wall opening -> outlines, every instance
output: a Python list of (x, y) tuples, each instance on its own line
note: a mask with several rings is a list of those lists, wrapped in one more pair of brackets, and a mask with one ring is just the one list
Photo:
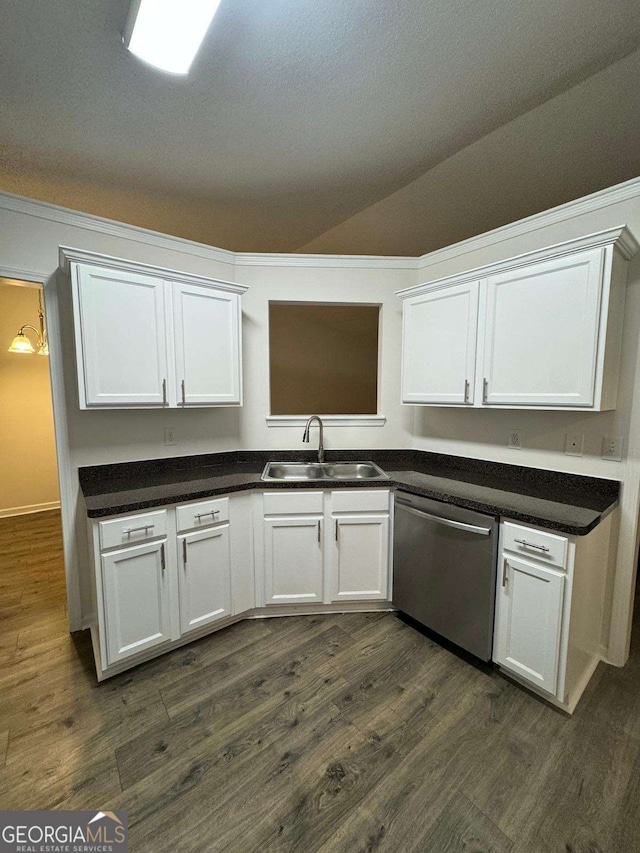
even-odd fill
[(269, 339), (271, 415), (365, 415), (378, 413), (378, 386), (380, 305), (359, 304), (269, 302)]

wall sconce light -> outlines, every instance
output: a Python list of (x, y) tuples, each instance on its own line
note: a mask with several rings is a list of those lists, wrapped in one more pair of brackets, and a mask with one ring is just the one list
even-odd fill
[[(48, 356), (49, 354), (47, 335), (44, 323), (44, 316), (42, 302), (42, 294), (39, 290), (39, 305), (38, 312), (40, 329), (39, 330), (32, 325), (26, 324), (21, 327), (12, 341), (8, 351), (14, 353), (24, 353), (24, 354), (37, 352), (38, 355)], [(33, 345), (30, 339), (25, 333), (25, 329), (29, 329), (36, 333), (37, 337), (37, 350)]]

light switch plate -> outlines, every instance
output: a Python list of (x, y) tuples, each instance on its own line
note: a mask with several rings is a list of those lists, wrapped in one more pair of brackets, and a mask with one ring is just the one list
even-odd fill
[(508, 439), (508, 447), (515, 449), (522, 449), (522, 431), (515, 429), (509, 430)]
[(565, 454), (579, 457), (583, 456), (584, 442), (584, 434), (576, 433), (567, 433), (565, 441)]
[(175, 427), (165, 427), (164, 432), (164, 442), (165, 446), (171, 446), (177, 444), (176, 435), (176, 431)]
[(624, 442), (623, 437), (604, 437), (603, 440), (602, 457), (604, 460), (615, 461), (622, 461), (623, 443)]

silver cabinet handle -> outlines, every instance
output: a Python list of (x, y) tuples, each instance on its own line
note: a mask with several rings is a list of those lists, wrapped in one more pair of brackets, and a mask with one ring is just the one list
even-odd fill
[(524, 546), (536, 549), (545, 552), (549, 552), (550, 548), (545, 546), (529, 542), (523, 539), (514, 539), (514, 543), (515, 542)]
[(504, 558), (503, 563), (502, 582), (502, 586), (505, 587), (507, 586), (508, 576), (507, 574), (509, 565), (507, 558)]
[(167, 383), (166, 378), (162, 380), (162, 387), (163, 399), (162, 406), (166, 408), (167, 402)]
[(182, 541), (183, 545), (183, 562), (186, 568), (187, 560), (187, 541), (185, 537)]
[(339, 522), (340, 521), (336, 520), (335, 525), (335, 541), (338, 542), (339, 540)]
[(181, 385), (182, 403), (182, 407), (186, 405), (186, 403), (185, 380), (183, 379), (182, 378)]
[(155, 524), (148, 524), (137, 527), (129, 528), (122, 528), (122, 533), (128, 536), (135, 532), (145, 531), (145, 535), (148, 530), (155, 528)]
[(321, 522), (322, 521), (318, 520), (317, 525), (317, 539), (318, 543), (321, 543)]
[(487, 378), (483, 378), (483, 403), (487, 403), (488, 395), (488, 382)]
[(161, 567), (163, 574), (164, 572), (166, 567), (165, 556), (165, 546), (164, 541), (161, 545)]
[(464, 389), (464, 403), (467, 403), (469, 399), (469, 380), (465, 378)]
[(215, 516), (216, 515), (220, 513), (220, 510), (212, 510), (206, 512), (194, 514), (194, 518), (198, 520), (209, 515)]
[(436, 516), (417, 509), (411, 505), (397, 498), (394, 502), (404, 510), (415, 515), (426, 518), (431, 521), (442, 525), (482, 535), (490, 535), (492, 531), (491, 528), (485, 528)]

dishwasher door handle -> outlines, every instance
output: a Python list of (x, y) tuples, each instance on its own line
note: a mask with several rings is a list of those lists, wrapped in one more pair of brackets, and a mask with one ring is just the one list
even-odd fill
[(410, 504), (396, 498), (396, 504), (409, 512), (418, 516), (442, 525), (462, 530), (480, 535), (490, 535), (493, 529), (468, 524), (436, 516), (417, 509)]

